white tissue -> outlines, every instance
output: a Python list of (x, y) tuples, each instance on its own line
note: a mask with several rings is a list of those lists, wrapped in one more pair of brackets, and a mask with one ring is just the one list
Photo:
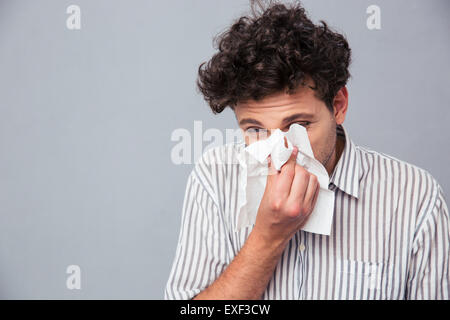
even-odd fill
[[(271, 154), (271, 159), (274, 166), (277, 170), (288, 160), (292, 152), (294, 146), (298, 147), (297, 163), (302, 166), (311, 173), (317, 176), (320, 186), (318, 197), (313, 211), (302, 229), (308, 232), (326, 235), (330, 236), (334, 210), (334, 201), (335, 193), (328, 188), (330, 178), (326, 169), (319, 161), (315, 159), (305, 127), (298, 124), (294, 124), (290, 126), (288, 133), (277, 129), (266, 139), (255, 142), (244, 148), (238, 156), (239, 161), (242, 167), (240, 175), (240, 184), (244, 191), (239, 194), (239, 202), (238, 215), (236, 227), (237, 230), (253, 225), (256, 219), (257, 212), (265, 189), (268, 171), (268, 166), (267, 157)], [(284, 137), (286, 137), (288, 148), (285, 147)]]

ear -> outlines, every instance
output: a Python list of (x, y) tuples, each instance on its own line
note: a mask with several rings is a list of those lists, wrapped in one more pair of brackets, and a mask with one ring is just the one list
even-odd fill
[(346, 86), (343, 86), (338, 92), (335, 97), (333, 101), (333, 104), (334, 116), (337, 124), (341, 124), (344, 122), (348, 106), (348, 92)]

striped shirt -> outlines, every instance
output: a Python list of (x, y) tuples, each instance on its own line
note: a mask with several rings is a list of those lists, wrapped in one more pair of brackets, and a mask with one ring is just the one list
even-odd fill
[[(307, 232), (300, 230), (292, 237), (282, 254), (264, 293), (261, 299), (449, 299), (450, 293), (450, 247), (450, 219), (442, 188), (430, 173), (418, 167), (385, 154), (355, 145), (343, 125), (338, 125), (337, 132), (345, 141), (344, 149), (330, 178), (329, 189), (335, 192), (334, 214), (331, 234), (327, 236)], [(241, 249), (254, 225), (239, 230), (235, 230), (238, 202), (238, 193), (242, 191), (237, 183), (240, 167), (235, 157), (245, 146), (244, 142), (227, 144), (207, 150), (196, 163), (188, 179), (183, 205), (180, 232), (174, 260), (164, 294), (165, 299), (191, 299), (217, 279)]]

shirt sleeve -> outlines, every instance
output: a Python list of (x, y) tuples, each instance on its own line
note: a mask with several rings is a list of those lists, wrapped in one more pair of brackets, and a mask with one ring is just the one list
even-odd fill
[(435, 203), (431, 210), (421, 225), (413, 242), (411, 261), (409, 271), (406, 295), (406, 299), (419, 300), (419, 299), (434, 300), (449, 299), (450, 293), (450, 282), (449, 278), (450, 272), (450, 264), (449, 260), (450, 250), (450, 221), (448, 208), (441, 188), (438, 184), (438, 192)]
[(191, 299), (206, 288), (209, 285), (221, 274), (229, 262), (229, 255), (227, 249), (227, 235), (225, 227), (217, 205), (198, 177), (194, 169), (188, 179), (183, 205), (181, 225), (175, 257), (167, 284), (165, 289), (164, 298), (167, 300), (184, 300)]

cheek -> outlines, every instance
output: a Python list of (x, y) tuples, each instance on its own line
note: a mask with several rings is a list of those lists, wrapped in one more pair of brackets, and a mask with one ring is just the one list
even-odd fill
[(315, 157), (317, 158), (318, 153), (320, 152), (320, 139), (317, 139), (317, 135), (311, 130), (308, 130), (308, 135), (311, 146), (312, 149)]
[(317, 149), (317, 150), (320, 149), (320, 145), (323, 139), (322, 138), (322, 133), (320, 129), (320, 127), (313, 127), (311, 126), (307, 128), (307, 131), (311, 146), (313, 149), (313, 151)]
[(320, 161), (322, 160), (326, 152), (327, 148), (327, 135), (326, 135), (322, 132), (316, 128), (313, 130), (312, 128), (307, 131), (314, 157)]
[(250, 135), (245, 135), (245, 141), (247, 146), (257, 141), (258, 141), (257, 137)]
[(318, 142), (318, 141), (315, 140), (310, 138), (310, 142), (313, 153), (314, 153), (314, 157), (317, 158), (318, 158), (318, 157), (320, 153), (321, 147)]

